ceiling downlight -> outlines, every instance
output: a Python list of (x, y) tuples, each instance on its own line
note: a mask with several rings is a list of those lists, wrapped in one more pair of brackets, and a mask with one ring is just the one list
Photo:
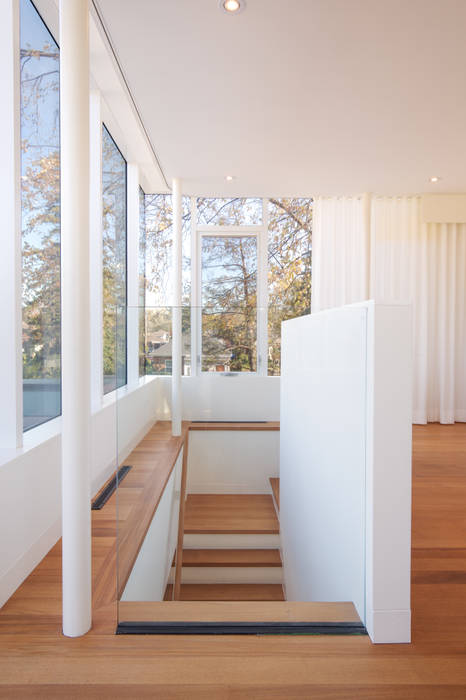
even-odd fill
[(242, 12), (245, 8), (246, 4), (245, 0), (220, 0), (219, 7), (226, 13), (230, 15), (236, 15)]

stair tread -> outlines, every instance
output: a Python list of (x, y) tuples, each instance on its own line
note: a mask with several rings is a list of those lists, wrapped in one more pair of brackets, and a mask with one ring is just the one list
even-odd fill
[(242, 621), (329, 622), (361, 622), (352, 602), (336, 602), (330, 603), (308, 602), (272, 601), (189, 601), (131, 602), (125, 601), (120, 603), (120, 614), (124, 620), (152, 621)]
[(276, 477), (270, 477), (269, 480), (271, 486), (274, 499), (277, 506), (278, 512), (280, 509), (280, 495), (279, 491), (280, 479)]
[(196, 533), (205, 534), (279, 534), (279, 524), (271, 496), (266, 494), (253, 495), (245, 494), (189, 494), (186, 501), (184, 525), (184, 532), (190, 534)]
[[(181, 584), (180, 600), (185, 601), (236, 601), (241, 600), (248, 601), (284, 601), (283, 587), (279, 584)], [(164, 598), (165, 601), (170, 601), (172, 597), (172, 583), (167, 586)]]
[(183, 567), (282, 567), (279, 549), (183, 549)]

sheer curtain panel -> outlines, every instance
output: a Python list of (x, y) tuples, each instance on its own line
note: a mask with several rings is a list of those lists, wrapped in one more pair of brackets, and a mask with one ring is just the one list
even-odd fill
[(408, 302), (412, 303), (414, 343), (414, 374), (413, 419), (414, 423), (466, 421), (466, 354), (465, 350), (466, 332), (466, 223), (421, 223), (420, 210), (420, 197), (384, 197), (374, 199), (372, 205), (371, 297), (380, 302)]
[(317, 198), (314, 203), (312, 270), (312, 293), (311, 304), (313, 312), (368, 299), (369, 288), (369, 200), (367, 194), (360, 197), (343, 198)]

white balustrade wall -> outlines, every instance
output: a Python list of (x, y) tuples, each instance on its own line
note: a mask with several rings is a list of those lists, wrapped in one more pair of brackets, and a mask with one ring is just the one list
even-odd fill
[(353, 601), (374, 642), (406, 642), (410, 639), (411, 434), (411, 328), (410, 307), (405, 305), (383, 306), (370, 301), (319, 313), (285, 322), (282, 327), (280, 491), (282, 550), (287, 599), (309, 601)]

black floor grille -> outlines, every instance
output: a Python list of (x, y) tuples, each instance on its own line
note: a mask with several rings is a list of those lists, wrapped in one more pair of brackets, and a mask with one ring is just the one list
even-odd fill
[(115, 491), (118, 485), (123, 479), (132, 467), (127, 465), (121, 467), (112, 479), (108, 483), (92, 503), (91, 510), (100, 510)]

